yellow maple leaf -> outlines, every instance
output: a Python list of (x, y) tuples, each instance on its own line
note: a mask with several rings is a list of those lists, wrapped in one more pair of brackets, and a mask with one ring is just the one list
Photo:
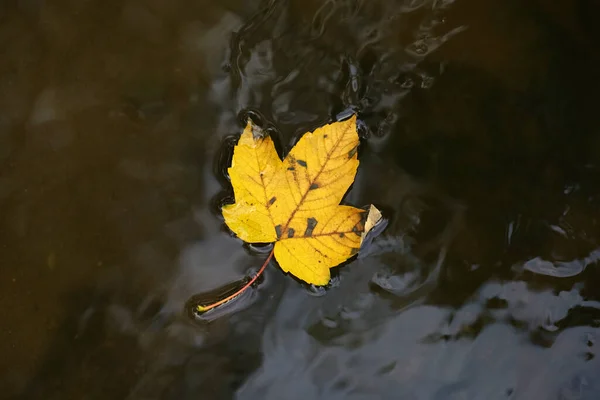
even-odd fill
[(231, 166), (228, 170), (233, 188), (236, 202), (223, 207), (222, 211), (226, 224), (241, 239), (250, 243), (264, 243), (275, 242), (274, 255), (283, 270), (311, 284), (324, 285), (330, 281), (330, 268), (337, 266), (357, 253), (366, 234), (381, 217), (380, 212), (372, 205), (368, 211), (353, 207), (339, 204), (354, 179), (359, 163), (357, 156), (359, 139), (356, 128), (356, 116), (352, 115), (351, 119), (326, 125), (304, 135), (282, 161), (279, 157), (269, 135), (249, 121), (234, 150)]

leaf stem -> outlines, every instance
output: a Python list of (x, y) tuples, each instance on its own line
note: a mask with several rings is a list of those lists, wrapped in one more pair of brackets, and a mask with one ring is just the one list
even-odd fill
[(264, 271), (269, 263), (274, 254), (274, 247), (269, 254), (267, 258), (260, 269), (253, 278), (237, 291), (231, 295), (225, 298), (214, 303), (210, 304), (206, 306), (198, 305), (196, 307), (197, 311), (203, 313), (219, 306), (231, 300), (240, 295), (253, 284)]

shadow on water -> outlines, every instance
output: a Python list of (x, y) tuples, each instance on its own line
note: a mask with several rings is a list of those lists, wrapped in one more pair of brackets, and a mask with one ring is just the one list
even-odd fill
[[(6, 1), (0, 7), (0, 207), (0, 273), (0, 397), (31, 399), (369, 399), (600, 399), (600, 361), (596, 355), (600, 336), (599, 208), (600, 142), (596, 97), (600, 90), (597, 2), (434, 0), (172, 1), (66, 2)], [(384, 211), (388, 226), (355, 260), (335, 270), (332, 285), (325, 290), (308, 288), (271, 265), (258, 286), (203, 320), (191, 317), (186, 305), (200, 294), (221, 293), (256, 270), (265, 259), (264, 249), (244, 245), (223, 226), (219, 206), (233, 199), (226, 172), (236, 138), (248, 114), (271, 134), (281, 155), (302, 135), (349, 109), (357, 110), (361, 124), (360, 169), (345, 202), (359, 206), (374, 203)]]

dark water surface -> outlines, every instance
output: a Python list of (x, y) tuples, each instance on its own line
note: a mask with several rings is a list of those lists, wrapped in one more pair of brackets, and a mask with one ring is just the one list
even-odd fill
[[(600, 399), (600, 100), (600, 3), (593, 0), (401, 0), (203, 1), (174, 0), (76, 1), (5, 0), (0, 4), (0, 399), (236, 399), (243, 400), (432, 399)], [(390, 223), (359, 258), (339, 269), (329, 290), (310, 290), (271, 264), (259, 286), (205, 321), (191, 319), (184, 308), (188, 299), (244, 278), (265, 260), (264, 249), (251, 249), (226, 232), (218, 207), (232, 196), (224, 172), (245, 117), (252, 112), (285, 152), (301, 134), (331, 120), (351, 106), (364, 124), (358, 177), (346, 201), (359, 206), (376, 203)]]

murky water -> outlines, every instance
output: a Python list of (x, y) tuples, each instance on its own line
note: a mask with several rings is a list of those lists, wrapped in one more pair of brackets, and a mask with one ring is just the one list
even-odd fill
[[(0, 397), (30, 399), (433, 399), (600, 399), (600, 362), (597, 354), (600, 338), (600, 129), (597, 98), (600, 91), (598, 1), (363, 0), (214, 1), (8, 1), (0, 4), (0, 222)], [(363, 123), (359, 175), (346, 201), (359, 206), (373, 203), (383, 210), (389, 226), (358, 259), (337, 270), (331, 289), (311, 290), (271, 265), (258, 287), (214, 313), (209, 322), (191, 318), (185, 307), (190, 298), (244, 279), (263, 263), (266, 249), (248, 247), (226, 232), (218, 208), (232, 198), (225, 172), (236, 137), (249, 113), (269, 130), (283, 152), (303, 133), (327, 122), (349, 107), (357, 110)]]

